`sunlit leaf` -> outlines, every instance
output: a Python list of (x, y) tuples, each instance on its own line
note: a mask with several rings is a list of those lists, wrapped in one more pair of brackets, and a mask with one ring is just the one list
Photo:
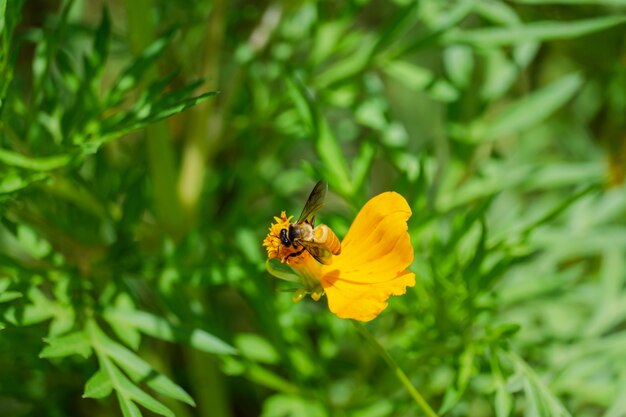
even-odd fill
[(279, 360), (278, 354), (271, 344), (269, 344), (267, 340), (257, 335), (250, 333), (244, 333), (237, 336), (235, 343), (242, 356), (249, 358), (256, 361), (272, 364), (276, 364)]
[(122, 396), (118, 396), (119, 403), (124, 417), (143, 417), (139, 409), (131, 400), (127, 398)]
[(99, 137), (91, 139), (91, 143), (87, 142), (84, 146), (89, 152), (95, 152), (100, 145), (133, 131), (147, 126), (169, 117), (201, 103), (216, 95), (216, 92), (209, 92), (195, 97), (187, 98), (175, 103), (169, 103), (165, 106), (160, 107), (155, 105), (153, 110), (152, 106), (148, 106), (137, 114), (127, 114), (120, 118), (119, 115), (103, 121), (103, 126)]
[(458, 92), (451, 84), (444, 80), (436, 78), (432, 71), (405, 61), (393, 61), (386, 64), (383, 69), (390, 76), (396, 79), (414, 91), (424, 91), (439, 101), (446, 102), (452, 101), (458, 99)]
[(0, 195), (13, 193), (29, 186), (34, 183), (42, 181), (49, 177), (45, 173), (21, 174), (15, 171), (7, 171), (0, 178)]
[(507, 417), (511, 415), (512, 408), (513, 404), (513, 400), (511, 395), (506, 389), (503, 385), (499, 385), (496, 391), (495, 398), (495, 405), (496, 417)]
[[(175, 32), (169, 31), (163, 36), (155, 41), (145, 49), (145, 51), (122, 72), (114, 84), (114, 88), (108, 92), (108, 101), (112, 103), (116, 103), (122, 98), (123, 94), (136, 86), (140, 81), (142, 77), (154, 64), (157, 59), (168, 45)], [(107, 22), (103, 18), (103, 23)]]
[(110, 395), (113, 389), (112, 382), (109, 375), (105, 371), (99, 370), (88, 380), (85, 386), (85, 391), (83, 395), (84, 398), (92, 398), (97, 399), (104, 398)]
[(191, 405), (195, 405), (194, 400), (181, 388), (164, 375), (158, 373), (145, 361), (131, 351), (121, 345), (109, 340), (103, 348), (106, 353), (137, 383), (144, 382), (151, 388), (160, 393), (187, 403)]
[(570, 74), (536, 91), (530, 95), (513, 104), (505, 111), (489, 124), (482, 140), (492, 140), (507, 135), (521, 132), (548, 117), (570, 99), (573, 95), (581, 86), (583, 82), (582, 76), (578, 74)]
[(63, 357), (77, 354), (86, 358), (91, 355), (91, 347), (89, 339), (84, 332), (81, 331), (58, 337), (44, 339), (48, 345), (40, 352), (40, 357), (45, 358)]
[(347, 163), (345, 159), (338, 139), (325, 118), (322, 111), (317, 106), (306, 87), (297, 80), (291, 80), (291, 84), (290, 90), (304, 119), (311, 124), (312, 133), (315, 139), (315, 147), (320, 159), (323, 163), (325, 168), (324, 170), (329, 182), (338, 191), (344, 194), (348, 195), (352, 194), (353, 190), (349, 175)]
[(514, 2), (522, 4), (535, 4), (539, 5), (546, 4), (555, 5), (553, 4), (576, 5), (592, 5), (596, 6), (600, 5), (609, 6), (621, 6), (626, 7), (626, 0), (514, 0)]
[[(327, 88), (332, 85), (338, 83), (347, 78), (352, 77), (365, 70), (366, 66), (370, 63), (371, 55), (375, 46), (374, 40), (363, 39), (360, 47), (347, 56), (318, 75), (315, 80), (316, 86), (320, 88)], [(366, 34), (362, 35), (367, 38)]]
[(473, 44), (485, 46), (507, 45), (532, 41), (541, 41), (576, 38), (624, 24), (626, 20), (625, 16), (607, 16), (570, 22), (555, 21), (533, 22), (518, 26), (503, 28), (484, 28), (465, 31), (461, 30), (449, 32), (444, 38), (445, 43), (456, 43)]
[(163, 340), (187, 343), (196, 348), (207, 352), (219, 354), (237, 354), (236, 349), (214, 336), (200, 329), (186, 329), (181, 326), (175, 326), (167, 322), (166, 320), (148, 313), (139, 311), (125, 311), (110, 309), (105, 312), (106, 320), (121, 322), (134, 327), (146, 334)]
[(271, 397), (267, 402), (261, 414), (261, 417), (286, 417), (294, 415), (305, 417), (324, 417), (327, 415), (321, 405), (313, 400), (305, 399), (294, 396), (290, 396), (281, 394), (278, 394)]
[(174, 413), (168, 408), (160, 402), (142, 390), (123, 375), (117, 368), (113, 367), (114, 371), (113, 370), (114, 377), (117, 381), (119, 387), (123, 393), (123, 395), (131, 399), (141, 405), (157, 414), (167, 417), (174, 417)]
[(444, 62), (449, 76), (456, 86), (464, 88), (467, 87), (470, 82), (474, 65), (473, 53), (470, 48), (463, 46), (452, 46), (444, 50)]
[(5, 303), (22, 297), (22, 293), (15, 291), (3, 291), (5, 292), (0, 292), (0, 303)]
[(71, 160), (71, 155), (64, 155), (41, 158), (32, 158), (0, 148), (0, 162), (6, 165), (38, 171), (47, 171), (57, 169), (66, 166)]

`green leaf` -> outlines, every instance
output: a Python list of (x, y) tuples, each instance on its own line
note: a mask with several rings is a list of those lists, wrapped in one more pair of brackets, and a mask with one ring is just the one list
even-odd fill
[(604, 6), (621, 6), (626, 7), (626, 0), (512, 0), (516, 3), (525, 4), (548, 5), (562, 4), (565, 5), (581, 5)]
[(622, 271), (626, 271), (626, 262), (621, 252), (621, 248), (611, 247), (606, 250), (602, 257), (601, 281), (602, 287), (601, 297), (603, 301), (589, 320), (585, 330), (582, 334), (588, 338), (599, 338), (605, 332), (610, 332), (610, 329), (618, 327), (620, 323), (626, 319), (626, 306), (624, 303), (624, 297), (621, 290), (623, 286), (624, 277)]
[(576, 92), (580, 89), (584, 81), (583, 77), (578, 73), (574, 73), (565, 76), (542, 88), (537, 90), (523, 99), (512, 105), (504, 112), (500, 114), (496, 121), (490, 124), (487, 133), (489, 139), (525, 129), (544, 120), (571, 99)]
[(309, 109), (309, 99), (307, 92), (302, 89), (301, 83), (297, 82), (293, 77), (286, 78), (286, 86), (288, 94), (296, 110), (302, 121), (312, 134), (315, 128), (314, 125), (314, 118)]
[(103, 354), (110, 358), (132, 378), (136, 382), (144, 382), (151, 388), (160, 393), (187, 403), (191, 405), (195, 405), (194, 400), (181, 388), (164, 375), (157, 373), (149, 364), (127, 348), (107, 337), (102, 331), (93, 324), (91, 326), (92, 343), (101, 356)]
[(389, 53), (385, 54), (389, 59), (394, 59), (410, 55), (416, 51), (431, 45), (438, 41), (440, 37), (448, 33), (452, 28), (456, 27), (474, 10), (477, 0), (460, 0), (447, 12), (438, 14), (436, 21), (431, 24), (428, 32), (421, 36), (415, 37), (410, 41), (405, 44), (400, 46), (397, 50), (393, 50)]
[(135, 328), (124, 324), (119, 322), (112, 321), (108, 323), (112, 326), (111, 327), (115, 333), (123, 342), (134, 350), (138, 349), (141, 342), (141, 335), (139, 331)]
[(521, 99), (510, 106), (486, 126), (482, 135), (479, 128), (474, 139), (478, 141), (489, 141), (513, 134), (519, 134), (546, 119), (572, 98), (582, 85), (584, 80), (580, 74), (574, 73), (563, 77)]
[(315, 79), (315, 86), (321, 89), (329, 88), (335, 84), (339, 83), (344, 80), (357, 75), (365, 70), (370, 63), (370, 59), (376, 45), (373, 39), (368, 39), (368, 34), (362, 33), (363, 38), (359, 44), (359, 47), (355, 49), (352, 53), (333, 63), (333, 65), (328, 66), (326, 70), (317, 75)]
[(208, 92), (198, 96), (184, 99), (179, 101), (162, 106), (158, 103), (154, 103), (139, 110), (138, 114), (126, 113), (121, 115), (117, 115), (103, 121), (101, 133), (97, 138), (91, 139), (83, 146), (90, 152), (94, 152), (101, 145), (133, 131), (147, 126), (174, 115), (182, 112), (189, 108), (197, 105), (206, 101), (217, 94), (217, 92)]
[(269, 388), (273, 390), (288, 393), (295, 393), (299, 391), (298, 387), (287, 380), (267, 369), (256, 364), (250, 364), (246, 372), (246, 376), (252, 381), (258, 384)]
[(236, 336), (235, 343), (241, 354), (241, 355), (257, 362), (272, 364), (276, 364), (280, 361), (280, 357), (274, 347), (264, 338), (256, 334), (250, 333), (241, 333)]
[(520, 70), (519, 66), (512, 62), (506, 52), (496, 48), (491, 48), (482, 52), (485, 69), (484, 68), (483, 81), (480, 88), (481, 92), (480, 95), (486, 102), (494, 101), (504, 95), (518, 79)]
[(261, 417), (319, 417), (326, 417), (327, 414), (321, 404), (313, 399), (303, 398), (294, 395), (276, 394), (266, 400), (261, 415)]
[(176, 341), (189, 344), (197, 349), (211, 353), (220, 354), (237, 354), (237, 350), (233, 347), (203, 330), (197, 329), (188, 329), (173, 325), (163, 319), (146, 312), (136, 311), (123, 311), (111, 308), (106, 310), (104, 315), (107, 320), (119, 322), (132, 326), (144, 333), (159, 339), (173, 342)]
[(163, 36), (156, 40), (143, 51), (141, 55), (126, 68), (120, 75), (107, 96), (106, 102), (110, 103), (111, 105), (119, 102), (124, 94), (136, 86), (143, 78), (144, 74), (153, 66), (157, 59), (169, 44), (174, 34), (174, 31), (169, 31)]
[(295, 273), (288, 265), (286, 265), (275, 258), (270, 259), (266, 259), (265, 266), (268, 273), (277, 278), (282, 279), (286, 281), (298, 284), (302, 283), (301, 282), (301, 277)]
[[(121, 371), (112, 361), (108, 356), (112, 352), (118, 355), (117, 360), (120, 355), (126, 355), (129, 351), (125, 348), (109, 339), (99, 328), (95, 321), (91, 320), (87, 325), (88, 333), (93, 347), (96, 352), (103, 372), (105, 372), (110, 380), (113, 387), (116, 391), (124, 415), (130, 412), (132, 416), (137, 413), (141, 414), (137, 408), (131, 405), (129, 400), (135, 401), (150, 410), (166, 417), (174, 417), (173, 412), (161, 403), (142, 390), (124, 375)], [(132, 356), (123, 358), (124, 361), (129, 360), (136, 362), (131, 366), (136, 366), (137, 358), (130, 352)], [(122, 353), (116, 350), (121, 349)], [(123, 410), (125, 406), (128, 410)]]
[(488, 234), (486, 221), (482, 218), (480, 223), (481, 231), (479, 240), (476, 245), (475, 251), (473, 256), (465, 268), (464, 267), (465, 273), (468, 277), (468, 288), (473, 291), (479, 291), (481, 287), (476, 287), (476, 282), (482, 276), (481, 271), (481, 267), (485, 259), (489, 252), (489, 248), (486, 247), (487, 235)]
[(389, 48), (393, 43), (397, 41), (411, 29), (414, 24), (416, 18), (416, 14), (419, 10), (419, 3), (411, 1), (404, 7), (396, 11), (392, 19), (391, 18), (382, 30), (380, 35), (375, 43), (372, 53), (374, 55)]
[[(533, 218), (529, 221), (521, 221), (516, 224), (516, 229), (507, 231), (508, 234), (522, 235), (529, 234), (543, 225), (549, 224), (552, 222), (574, 203), (591, 192), (597, 189), (597, 186), (591, 185), (574, 192), (554, 205), (546, 209), (539, 218)], [(575, 178), (575, 181), (570, 184), (578, 184), (584, 182), (588, 182), (590, 178)], [(580, 166), (576, 171), (580, 173), (583, 170)]]
[(109, 46), (111, 35), (111, 21), (108, 9), (105, 4), (102, 5), (101, 18), (100, 24), (96, 31), (93, 42), (92, 52), (89, 56), (88, 61), (90, 65), (88, 67), (91, 72), (88, 78), (94, 78), (97, 74), (101, 73), (108, 55)]
[(15, 307), (10, 307), (5, 314), (5, 320), (10, 323), (17, 326), (24, 326), (42, 322), (51, 318), (58, 314), (63, 314), (63, 308), (61, 308), (55, 303), (46, 297), (38, 288), (33, 286), (28, 291), (28, 299), (30, 303), (18, 311)]
[(0, 0), (0, 34), (2, 34), (4, 30), (5, 26), (5, 21), (6, 15), (5, 17), (6, 11), (6, 4), (7, 0)]
[(456, 86), (462, 88), (468, 87), (471, 81), (474, 64), (474, 60), (473, 51), (469, 47), (462, 45), (455, 45), (446, 48), (443, 55), (445, 67), (449, 77)]
[(483, 1), (476, 4), (475, 11), (482, 17), (499, 25), (506, 26), (515, 26), (521, 23), (520, 19), (515, 10), (515, 9), (508, 5), (507, 3), (496, 0), (490, 0), (488, 1)]
[(88, 398), (99, 399), (104, 398), (110, 395), (112, 391), (113, 387), (112, 382), (108, 374), (102, 370), (98, 370), (87, 382), (85, 386), (85, 391), (82, 398)]
[(385, 417), (394, 416), (395, 404), (391, 399), (379, 398), (381, 397), (374, 399), (367, 405), (361, 408), (351, 411), (350, 414), (351, 417)]
[(120, 390), (124, 393), (125, 396), (133, 400), (141, 405), (157, 414), (167, 417), (175, 417), (174, 413), (168, 408), (160, 402), (142, 390), (122, 374), (117, 368), (113, 367)]
[(495, 46), (508, 45), (533, 41), (544, 41), (562, 39), (572, 39), (611, 28), (626, 23), (626, 16), (608, 16), (567, 22), (557, 21), (544, 21), (528, 23), (522, 26), (517, 26), (502, 28), (484, 28), (464, 31), (460, 30), (451, 31), (443, 37), (443, 41), (450, 44), (455, 43), (470, 44), (484, 46)]
[(463, 352), (459, 358), (460, 366), (455, 387), (452, 388), (446, 391), (446, 395), (440, 410), (440, 414), (444, 414), (451, 410), (458, 402), (462, 397), (469, 383), (471, 377), (474, 372), (474, 358), (475, 354), (473, 346), (469, 345)]
[(526, 396), (528, 406), (531, 412), (538, 416), (565, 417), (571, 417), (571, 415), (564, 407), (559, 400), (528, 365), (516, 354), (510, 352), (506, 354), (512, 359), (513, 364), (516, 371), (521, 373), (523, 380), (523, 385)]
[[(111, 320), (108, 323), (119, 338), (128, 346), (133, 350), (137, 351), (141, 342), (141, 333), (134, 327), (123, 322)], [(135, 305), (133, 300), (128, 293), (121, 293), (117, 295), (114, 304), (116, 308), (124, 310), (135, 310)], [(107, 301), (101, 301), (107, 304)]]
[(0, 295), (0, 303), (3, 303), (11, 301), (23, 297), (22, 293), (15, 291), (7, 291), (5, 292), (1, 292)]
[(118, 400), (124, 417), (143, 417), (138, 407), (129, 399), (123, 396), (118, 395)]
[(83, 331), (79, 331), (64, 336), (53, 338), (49, 338), (43, 339), (50, 345), (43, 349), (39, 356), (42, 358), (53, 358), (64, 357), (76, 354), (88, 358), (91, 354), (91, 345), (89, 339)]
[(445, 80), (436, 78), (434, 74), (431, 70), (427, 69), (405, 61), (395, 60), (386, 63), (383, 67), (384, 72), (389, 76), (404, 84), (409, 89), (419, 92), (425, 92), (435, 100), (443, 102), (451, 102), (458, 98), (458, 91), (450, 83)]
[(509, 417), (511, 413), (512, 409), (513, 399), (510, 393), (506, 389), (505, 384), (500, 384), (496, 391), (494, 403), (496, 417)]
[(434, 78), (433, 73), (427, 69), (420, 67), (408, 62), (396, 60), (396, 61), (387, 62), (383, 68), (386, 73), (390, 76), (405, 84), (408, 87), (416, 91), (422, 91), (431, 83)]
[(355, 190), (361, 189), (367, 178), (368, 173), (369, 173), (377, 150), (376, 146), (373, 142), (367, 141), (361, 145), (359, 153), (352, 161), (352, 178), (353, 186)]
[[(8, 277), (2, 277), (4, 278), (0, 278), (0, 294), (4, 293), (11, 285), (12, 283), (12, 279)], [(6, 230), (2, 230), (3, 233)], [(2, 236), (2, 233), (0, 233), (0, 236)]]
[(7, 165), (37, 171), (48, 171), (60, 168), (66, 166), (72, 160), (71, 156), (67, 154), (49, 157), (36, 158), (32, 158), (16, 153), (4, 149), (0, 149), (0, 163), (3, 163)]
[(324, 170), (327, 174), (328, 181), (332, 184), (333, 188), (344, 195), (351, 195), (353, 191), (352, 184), (349, 177), (347, 164), (341, 147), (334, 133), (328, 123), (325, 119), (318, 119), (316, 146), (317, 152), (324, 166)]
[(105, 343), (104, 348), (104, 352), (112, 359), (136, 382), (144, 382), (151, 388), (158, 392), (189, 404), (195, 406), (194, 400), (180, 387), (164, 375), (158, 373), (146, 362), (134, 353), (123, 346), (108, 339)]
[(42, 181), (48, 178), (47, 174), (38, 172), (30, 174), (22, 174), (15, 171), (8, 171), (0, 175), (0, 195), (5, 194), (12, 194), (29, 186), (33, 183)]
[(456, 405), (460, 399), (462, 394), (453, 386), (449, 386), (446, 390), (443, 398), (442, 403), (437, 413), (442, 415), (446, 413), (452, 409)]
[[(327, 179), (334, 189), (340, 193), (348, 196), (353, 194), (353, 188), (350, 179), (347, 163), (339, 142), (321, 111), (317, 106), (311, 94), (303, 84), (297, 79), (293, 79), (287, 84), (292, 96), (296, 99), (295, 103), (302, 114), (305, 123), (311, 123), (312, 132), (315, 136), (316, 151), (323, 164), (323, 170)], [(306, 109), (302, 107), (306, 104)]]
[(261, 251), (258, 244), (258, 237), (251, 229), (245, 228), (241, 228), (236, 232), (235, 239), (239, 248), (247, 261), (256, 265), (262, 265), (264, 261)]
[(626, 377), (623, 372), (618, 383), (618, 392), (615, 396), (615, 400), (602, 416), (603, 417), (620, 417), (626, 415)]

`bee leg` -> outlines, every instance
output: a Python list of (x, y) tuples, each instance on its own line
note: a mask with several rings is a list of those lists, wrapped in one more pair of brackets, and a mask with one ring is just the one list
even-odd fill
[(303, 246), (302, 249), (297, 252), (292, 253), (286, 256), (285, 259), (288, 259), (292, 257), (296, 257), (300, 255), (304, 252), (305, 248)]

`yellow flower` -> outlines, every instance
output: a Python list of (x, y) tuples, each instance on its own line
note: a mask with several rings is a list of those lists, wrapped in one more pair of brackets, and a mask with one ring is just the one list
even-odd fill
[(299, 255), (292, 255), (300, 250), (282, 245), (279, 235), (282, 228), (288, 228), (291, 218), (282, 213), (280, 218), (275, 217), (276, 223), (270, 227), (270, 232), (263, 243), (267, 250), (269, 259), (276, 258), (290, 266), (300, 276), (305, 289), (294, 296), (294, 300), (298, 301), (306, 291), (310, 293), (313, 299), (318, 300), (324, 291), (327, 296), (330, 310), (339, 317), (367, 321), (374, 319), (387, 307), (387, 300), (392, 295), (400, 295), (406, 293), (406, 288), (415, 285), (415, 274), (406, 269), (412, 263), (414, 255), (408, 232), (407, 221), (412, 214), (409, 206), (402, 196), (394, 192), (385, 192), (369, 200), (360, 211), (342, 242), (342, 253), (334, 257), (329, 265), (321, 265), (306, 250)]
[(268, 235), (266, 237), (263, 242), (263, 246), (265, 246), (267, 250), (269, 259), (276, 258), (281, 260), (281, 262), (285, 262), (290, 254), (295, 252), (294, 251), (293, 247), (287, 247), (282, 244), (279, 235), (281, 230), (288, 228), (293, 216), (287, 217), (285, 211), (282, 211), (280, 217), (274, 216), (275, 223), (270, 226)]

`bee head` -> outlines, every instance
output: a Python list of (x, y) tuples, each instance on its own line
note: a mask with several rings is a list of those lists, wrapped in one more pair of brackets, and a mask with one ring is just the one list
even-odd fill
[(282, 228), (284, 229), (281, 229), (279, 236), (282, 244), (287, 247), (291, 246), (291, 242), (288, 236), (288, 231), (286, 228)]

